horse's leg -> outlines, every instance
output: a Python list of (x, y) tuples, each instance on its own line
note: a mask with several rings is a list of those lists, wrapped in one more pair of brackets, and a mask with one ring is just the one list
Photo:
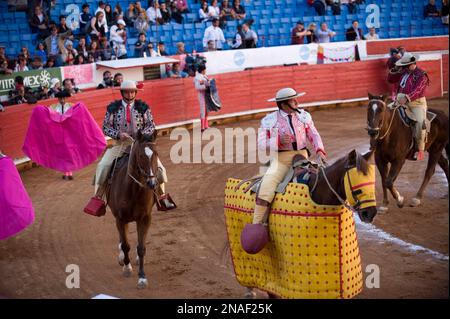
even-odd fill
[(439, 160), (442, 155), (442, 147), (438, 147), (440, 148), (433, 148), (429, 150), (429, 157), (427, 166), (422, 184), (419, 189), (419, 190), (416, 195), (411, 201), (410, 206), (415, 207), (419, 206), (421, 204), (421, 200), (423, 195), (423, 193), (431, 178), (435, 171), (436, 164), (437, 164)]
[(247, 287), (244, 296), (245, 299), (256, 299), (257, 295), (255, 291), (254, 292), (254, 288), (251, 288)]
[(405, 160), (406, 159), (400, 159), (402, 160), (397, 160), (391, 163), (391, 167), (390, 167), (388, 176), (386, 180), (386, 186), (389, 190), (396, 201), (399, 208), (402, 208), (404, 204), (404, 198), (398, 191), (394, 186), (394, 183), (398, 176), (404, 164)]
[(130, 246), (128, 242), (127, 235), (128, 224), (125, 224), (116, 219), (116, 225), (119, 232), (120, 243), (119, 244), (119, 264), (123, 266), (123, 274), (126, 278), (130, 276), (132, 272), (132, 268), (129, 257)]
[(387, 212), (389, 203), (386, 185), (386, 179), (388, 171), (388, 163), (382, 160), (380, 155), (380, 152), (376, 152), (375, 155), (375, 160), (376, 164), (381, 176), (383, 193), (383, 200), (382, 204), (379, 208), (379, 213)]
[(441, 167), (445, 174), (447, 179), (448, 185), (449, 183), (449, 159), (443, 154), (440, 155), (438, 162), (439, 166)]
[(137, 221), (137, 225), (138, 241), (137, 251), (139, 263), (139, 271), (138, 275), (139, 277), (137, 287), (140, 289), (147, 288), (148, 284), (144, 270), (144, 257), (146, 252), (145, 241), (146, 243), (146, 238), (150, 224), (150, 215), (146, 215), (143, 219)]

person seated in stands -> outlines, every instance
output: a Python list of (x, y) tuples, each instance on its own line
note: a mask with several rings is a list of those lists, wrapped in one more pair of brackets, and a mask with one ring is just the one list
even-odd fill
[(81, 65), (86, 63), (85, 59), (83, 55), (77, 55), (75, 58), (74, 64), (77, 65)]
[(41, 58), (39, 56), (35, 56), (33, 59), (32, 63), (30, 64), (30, 68), (33, 70), (39, 70), (44, 68), (44, 65)]
[(60, 49), (61, 55), (60, 55), (64, 65), (73, 65), (75, 61), (75, 57), (79, 54), (78, 53), (73, 47), (73, 42), (70, 40), (66, 40), (64, 46), (61, 46)]
[(112, 59), (112, 55), (113, 51), (107, 38), (102, 38), (100, 42), (99, 48), (98, 51), (100, 54), (100, 59), (103, 61), (107, 61)]
[(168, 8), (166, 2), (161, 2), (160, 6), (160, 10), (162, 19), (161, 20), (163, 24), (166, 24), (170, 22), (171, 18), (171, 12), (169, 6)]
[(433, 17), (439, 17), (440, 15), (440, 13), (435, 4), (435, 0), (429, 0), (429, 2), (424, 8), (424, 18)]
[(242, 26), (242, 30), (244, 35), (243, 44), (244, 44), (244, 48), (256, 48), (258, 38), (256, 32), (250, 28), (248, 24), (246, 23), (245, 22)]
[(54, 97), (53, 93), (52, 92), (49, 87), (49, 85), (48, 83), (40, 86), (36, 94), (36, 98), (39, 100), (44, 100), (49, 99)]
[(106, 3), (102, 1), (99, 1), (98, 6), (94, 14), (95, 15), (97, 15), (98, 12), (103, 12), (101, 13), (105, 14)]
[(185, 44), (182, 42), (177, 42), (176, 44), (177, 52), (176, 50), (176, 55), (183, 55), (187, 54), (185, 47)]
[(201, 22), (205, 22), (213, 20), (212, 19), (213, 12), (210, 13), (209, 10), (209, 6), (207, 2), (205, 0), (203, 3), (202, 1), (199, 11), (199, 17)]
[(322, 16), (324, 16), (326, 11), (326, 1), (324, 0), (315, 0), (312, 5), (315, 8), (317, 15)]
[(107, 23), (104, 12), (102, 11), (98, 11), (95, 16), (91, 19), (91, 23), (90, 30), (91, 28), (90, 36), (92, 40), (97, 40), (101, 38), (106, 37), (106, 33), (108, 32), (108, 28)]
[(57, 78), (53, 78), (50, 82), (50, 93), (52, 97), (54, 97), (56, 93), (60, 92), (62, 90), (61, 85), (61, 83), (59, 79)]
[(347, 5), (348, 9), (348, 13), (351, 14), (356, 14), (357, 12), (357, 4), (358, 4), (356, 0), (348, 0)]
[(150, 27), (146, 13), (144, 9), (142, 9), (139, 13), (138, 17), (135, 19), (134, 24), (134, 28), (140, 33), (147, 33)]
[[(138, 12), (134, 3), (130, 3), (127, 10), (126, 11), (123, 18), (127, 25), (133, 25), (139, 14), (140, 10)], [(143, 10), (145, 11), (142, 7), (141, 10)]]
[(160, 8), (158, 1), (154, 1), (153, 5), (148, 8), (146, 12), (150, 23), (153, 24), (163, 24), (163, 20)]
[(171, 70), (168, 71), (168, 77), (171, 78), (184, 78), (188, 77), (188, 73), (185, 72), (180, 69), (180, 63), (173, 63)]
[(316, 23), (313, 22), (309, 24), (307, 29), (309, 33), (309, 35), (306, 35), (306, 39), (308, 44), (313, 43), (318, 43), (319, 41), (317, 34), (317, 27)]
[(361, 40), (365, 40), (363, 33), (361, 28), (359, 28), (359, 22), (355, 20), (352, 22), (352, 26), (346, 31), (346, 40), (349, 41)]
[(336, 35), (336, 32), (335, 32), (328, 28), (328, 27), (327, 23), (323, 22), (322, 24), (321, 22), (321, 26), (320, 30), (318, 30), (317, 34), (319, 41), (319, 43), (326, 43), (330, 42), (332, 38)]
[(73, 78), (66, 78), (68, 79), (64, 79), (62, 85), (63, 83), (63, 87), (62, 89), (66, 91), (72, 96), (78, 93), (82, 93), (80, 89), (76, 87), (75, 82)]
[(51, 68), (56, 67), (56, 61), (55, 57), (49, 57), (47, 60), (46, 65), (45, 63), (44, 68)]
[(114, 87), (120, 87), (123, 81), (123, 74), (121, 73), (117, 73), (114, 75), (113, 82)]
[(89, 4), (86, 3), (82, 5), (82, 13), (80, 14), (79, 21), (79, 29), (81, 34), (88, 34), (89, 32), (90, 23), (92, 19), (92, 15), (90, 13), (90, 8)]
[(4, 75), (8, 75), (13, 73), (13, 70), (9, 69), (8, 62), (8, 60), (2, 59), (0, 59), (0, 74)]
[(230, 5), (229, 0), (223, 0), (222, 3), (222, 5), (220, 9), (220, 13), (219, 17), (220, 23), (221, 28), (224, 28), (226, 26), (226, 22), (231, 20), (235, 19), (235, 15), (233, 7)]
[[(99, 49), (99, 44), (97, 40), (93, 40), (90, 45), (89, 48), (88, 53), (88, 61), (90, 60), (89, 57), (89, 55), (92, 55), (94, 62), (97, 62), (102, 60), (101, 55), (102, 57), (102, 53), (100, 47)], [(88, 62), (91, 63), (93, 62)]]
[(66, 18), (66, 16), (64, 15), (60, 15), (59, 19), (58, 32), (59, 34), (64, 33), (65, 33), (71, 30), (67, 25)]
[(66, 39), (67, 35), (66, 33), (62, 34), (58, 34), (58, 31), (56, 26), (52, 26), (51, 29), (51, 35), (44, 40), (45, 46), (47, 50), (47, 54), (49, 58), (54, 56), (55, 60), (55, 63), (58, 65), (62, 64), (62, 62), (58, 57), (60, 52), (60, 48), (64, 46), (64, 40)]
[(209, 7), (208, 8), (208, 12), (212, 15), (209, 15), (213, 18), (219, 18), (220, 16), (220, 7), (218, 5), (218, 1), (216, 0), (211, 0), (211, 3)]
[(98, 84), (97, 89), (113, 88), (113, 80), (112, 75), (110, 71), (104, 71), (103, 74), (103, 80), (102, 82)]
[(38, 38), (40, 39), (44, 39), (49, 36), (50, 33), (48, 24), (49, 20), (47, 15), (42, 10), (41, 6), (36, 6), (34, 10), (34, 14), (31, 17), (29, 21), (30, 26), (33, 33), (38, 33)]
[(369, 30), (369, 33), (368, 33), (364, 36), (366, 40), (377, 40), (379, 39), (379, 35), (376, 32), (376, 31), (375, 27), (371, 27)]
[(30, 93), (26, 93), (25, 87), (23, 85), (19, 85), (16, 89), (14, 95), (8, 100), (9, 105), (15, 105), (20, 104), (27, 103), (31, 104), (36, 103), (37, 99)]
[(148, 50), (150, 58), (151, 57), (156, 57), (161, 56), (154, 48), (153, 43), (149, 43), (148, 46)]
[(112, 8), (110, 4), (106, 4), (105, 7), (104, 11), (105, 13), (105, 17), (108, 28), (114, 25), (115, 23), (113, 15), (113, 12)]
[(6, 57), (5, 50), (5, 46), (0, 44), (0, 61), (4, 61), (5, 59), (7, 62), (8, 58)]
[(83, 56), (84, 59), (87, 59), (88, 55), (88, 49), (86, 44), (86, 40), (85, 37), (80, 37), (79, 40), (78, 45), (76, 49), (77, 51), (77, 55), (79, 55)]
[(175, 5), (176, 9), (181, 13), (189, 13), (188, 5), (187, 4), (187, 0), (172, 0), (171, 3)]
[(160, 56), (167, 56), (169, 55), (167, 51), (166, 52), (166, 48), (164, 42), (160, 41), (158, 44), (158, 52)]
[(182, 24), (184, 19), (183, 14), (184, 13), (188, 13), (189, 11), (187, 7), (187, 5), (186, 0), (179, 0), (177, 1), (171, 1), (169, 7), (170, 7), (171, 15), (171, 19), (172, 19), (177, 23)]
[(113, 19), (114, 23), (117, 23), (118, 20), (124, 18), (124, 13), (119, 3), (117, 3), (114, 8), (113, 15)]
[(291, 44), (296, 45), (306, 43), (304, 42), (305, 36), (306, 36), (311, 34), (312, 33), (304, 28), (304, 24), (302, 21), (298, 21), (296, 24), (296, 26), (292, 29), (291, 36)]
[(30, 53), (28, 49), (28, 47), (24, 46), (22, 46), (21, 51), (20, 50), (19, 56), (21, 56), (26, 59), (27, 65), (31, 63), (32, 62), (32, 58)]
[(40, 57), (43, 64), (45, 65), (47, 62), (47, 53), (45, 49), (45, 45), (43, 42), (39, 42), (36, 48), (35, 52), (35, 56), (36, 56)]
[(29, 71), (29, 69), (27, 65), (27, 61), (24, 56), (20, 56), (18, 59), (18, 61), (15, 67), (14, 72), (24, 72)]
[(148, 50), (148, 43), (146, 39), (146, 34), (142, 32), (139, 35), (138, 40), (135, 44), (135, 50), (134, 48), (135, 56), (136, 57), (150, 57), (150, 54)]
[(330, 0), (329, 4), (331, 8), (333, 15), (340, 15), (341, 13), (341, 0)]
[(246, 18), (246, 12), (244, 7), (240, 4), (240, 0), (234, 0), (233, 5), (233, 9), (235, 14), (234, 18), (237, 20), (242, 20)]

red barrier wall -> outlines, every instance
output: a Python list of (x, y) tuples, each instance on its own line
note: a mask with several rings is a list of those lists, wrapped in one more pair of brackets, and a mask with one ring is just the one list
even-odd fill
[(442, 61), (443, 79), (443, 90), (448, 92), (449, 90), (449, 54), (443, 54), (442, 57)]
[[(273, 105), (265, 101), (273, 96), (279, 88), (289, 86), (308, 93), (301, 98), (301, 102), (316, 102), (360, 98), (366, 97), (368, 92), (376, 94), (387, 93), (389, 89), (386, 82), (385, 59), (373, 60), (348, 63), (321, 65), (307, 65), (283, 67), (269, 67), (234, 73), (227, 73), (214, 76), (216, 80), (223, 106), (221, 111), (215, 114), (223, 114), (268, 108)], [(143, 92), (138, 92), (138, 97), (148, 102), (151, 107), (157, 125), (165, 124), (199, 118), (199, 110), (198, 101), (192, 78), (186, 79), (170, 79), (147, 81)], [(5, 112), (0, 113), (0, 149), (6, 154), (13, 158), (24, 157), (21, 150), (33, 105), (23, 104), (7, 107)], [(119, 90), (105, 89), (81, 93), (68, 100), (72, 102), (80, 100), (86, 103), (97, 122), (101, 125), (104, 117), (106, 105), (114, 99), (120, 98)], [(428, 71), (431, 81), (431, 85), (427, 91), (427, 97), (436, 97), (441, 96), (441, 60), (420, 62), (420, 66)], [(40, 102), (46, 106), (55, 102), (55, 100), (48, 100)]]
[(434, 37), (409, 38), (394, 40), (372, 41), (367, 41), (367, 55), (388, 54), (390, 49), (395, 47), (402, 46), (409, 52), (434, 51), (447, 50), (449, 49), (449, 36), (438, 36)]

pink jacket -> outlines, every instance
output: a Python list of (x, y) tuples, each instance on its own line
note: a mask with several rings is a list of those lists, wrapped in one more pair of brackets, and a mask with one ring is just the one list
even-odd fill
[(300, 113), (296, 113), (292, 118), (293, 125), (295, 130), (295, 137), (291, 131), (287, 115), (284, 111), (279, 110), (265, 116), (262, 120), (258, 138), (258, 147), (264, 150), (269, 149), (279, 151), (293, 150), (292, 142), (286, 145), (280, 144), (280, 136), (289, 136), (293, 142), (296, 142), (298, 150), (305, 148), (308, 141), (313, 146), (316, 153), (320, 151), (326, 155), (320, 135), (315, 127), (312, 119), (309, 113), (300, 109)]

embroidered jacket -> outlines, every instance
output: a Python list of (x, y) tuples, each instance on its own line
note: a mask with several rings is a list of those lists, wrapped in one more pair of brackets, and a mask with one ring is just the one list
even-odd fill
[(286, 144), (281, 144), (280, 136), (289, 136), (292, 142), (296, 142), (297, 146), (297, 151), (306, 147), (308, 140), (314, 148), (315, 152), (321, 151), (324, 154), (326, 154), (324, 148), (320, 135), (314, 125), (312, 118), (308, 112), (300, 109), (300, 113), (295, 113), (292, 117), (292, 123), (295, 130), (295, 134), (291, 131), (287, 113), (279, 110), (265, 116), (261, 122), (261, 128), (259, 132), (258, 145), (261, 149), (269, 149), (279, 151), (294, 150), (292, 143)]
[(116, 100), (108, 105), (103, 124), (103, 130), (104, 134), (114, 139), (119, 139), (120, 133), (127, 133), (132, 136), (139, 130), (141, 130), (142, 134), (152, 135), (155, 130), (155, 126), (150, 108), (146, 103), (141, 100), (135, 100), (131, 108), (131, 122), (129, 125), (126, 120), (126, 108), (125, 103), (121, 100)]
[(398, 89), (397, 93), (401, 93), (405, 94), (410, 102), (418, 99), (425, 96), (425, 89), (429, 84), (429, 80), (428, 76), (426, 72), (418, 68), (416, 68), (411, 74), (406, 70), (400, 73), (389, 73), (388, 80), (390, 83), (394, 83), (398, 85)]

